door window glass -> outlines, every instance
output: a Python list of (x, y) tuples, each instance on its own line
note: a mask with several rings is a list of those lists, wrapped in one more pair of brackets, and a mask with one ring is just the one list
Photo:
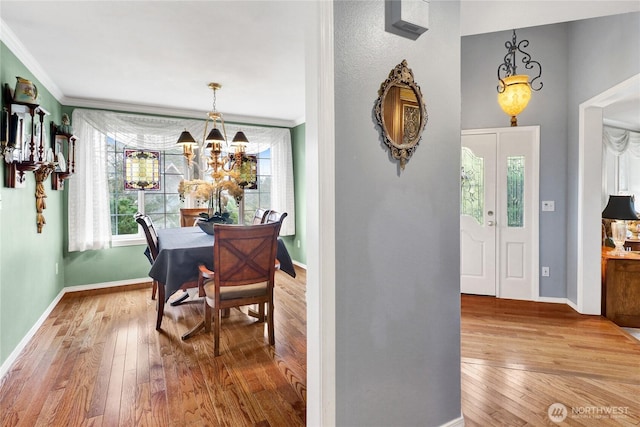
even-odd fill
[(484, 206), (484, 159), (475, 155), (468, 147), (462, 147), (461, 168), (461, 214), (472, 216), (480, 225), (484, 224), (483, 218)]
[(523, 227), (524, 211), (524, 178), (525, 168), (524, 166), (525, 160), (524, 156), (516, 156), (512, 157), (507, 157), (507, 227)]

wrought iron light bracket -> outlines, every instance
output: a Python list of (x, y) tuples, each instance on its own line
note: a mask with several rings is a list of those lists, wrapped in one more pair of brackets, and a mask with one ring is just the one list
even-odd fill
[[(523, 50), (528, 47), (530, 41), (526, 40), (517, 41), (515, 28), (511, 40), (504, 43), (507, 51), (504, 57), (504, 62), (498, 66), (497, 75), (500, 83), (497, 87), (498, 94), (504, 92), (506, 87), (504, 79), (511, 76), (517, 75), (516, 52), (518, 52), (523, 56), (521, 61), (524, 65), (525, 69), (530, 70), (537, 71), (537, 75), (529, 80), (529, 84), (532, 90), (539, 91), (543, 86), (543, 82), (535, 80), (540, 79), (542, 71), (541, 64), (537, 61), (531, 59), (531, 55)], [(534, 82), (539, 85), (534, 87)]]

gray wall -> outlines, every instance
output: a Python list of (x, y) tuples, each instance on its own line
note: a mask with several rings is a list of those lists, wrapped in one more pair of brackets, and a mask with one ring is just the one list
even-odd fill
[[(336, 425), (363, 426), (441, 425), (460, 416), (460, 328), (459, 263), (460, 47), (458, 2), (431, 1), (430, 29), (415, 41), (384, 32), (385, 3), (381, 1), (339, 1), (334, 3), (335, 69), (336, 201)], [(374, 120), (373, 109), (379, 88), (390, 72), (403, 58), (407, 61), (426, 100), (429, 120), (418, 149), (400, 174), (397, 161), (391, 161)]]
[[(566, 297), (566, 291), (566, 191), (567, 133), (566, 129), (567, 115), (566, 103), (567, 93), (566, 83), (567, 69), (566, 29), (563, 24), (517, 30), (517, 41), (527, 39), (530, 43), (526, 50), (533, 58), (541, 63), (543, 88), (534, 94), (527, 108), (518, 118), (518, 126), (540, 125), (540, 200), (555, 200), (555, 212), (540, 212), (540, 266), (550, 266), (551, 277), (540, 277), (540, 295), (550, 297)], [(497, 67), (502, 63), (506, 50), (504, 43), (511, 40), (511, 31), (462, 37), (462, 129), (510, 127), (510, 117), (503, 112), (497, 103)], [(517, 72), (526, 72), (522, 66)], [(523, 56), (519, 55), (515, 58), (520, 61)]]
[[(578, 171), (578, 104), (640, 72), (640, 14), (634, 13), (566, 23), (527, 28), (517, 30), (518, 40), (528, 39), (530, 44), (526, 51), (542, 64), (544, 86), (540, 92), (534, 92), (529, 106), (518, 118), (518, 125), (541, 125), (540, 180), (540, 200), (555, 200), (556, 212), (540, 212), (540, 266), (550, 266), (550, 278), (540, 277), (540, 295), (544, 297), (567, 297), (576, 303), (576, 234)], [(462, 37), (462, 129), (501, 127), (509, 126), (509, 119), (496, 103), (496, 73), (506, 51), (503, 44), (511, 38), (511, 31)]]
[[(568, 162), (569, 218), (577, 218), (578, 206), (578, 151), (579, 147), (578, 134), (578, 109), (580, 104), (635, 75), (640, 73), (640, 12), (578, 21), (568, 25), (568, 43), (570, 48), (567, 53), (569, 60), (568, 98), (569, 119), (568, 124)], [(570, 300), (577, 302), (577, 247), (571, 244), (577, 240), (577, 225), (575, 219), (568, 222), (568, 258), (567, 292)], [(600, 230), (592, 230), (599, 235)], [(600, 170), (592, 172), (600, 174)]]

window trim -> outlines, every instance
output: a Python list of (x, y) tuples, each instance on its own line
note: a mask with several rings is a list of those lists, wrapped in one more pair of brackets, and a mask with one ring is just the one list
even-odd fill
[(140, 245), (147, 244), (146, 237), (142, 236), (140, 230), (137, 235), (116, 235), (112, 236), (111, 241), (111, 246), (114, 247), (135, 246)]

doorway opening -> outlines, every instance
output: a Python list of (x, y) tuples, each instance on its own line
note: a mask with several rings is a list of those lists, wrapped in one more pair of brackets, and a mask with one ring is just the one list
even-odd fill
[[(577, 216), (577, 227), (575, 252), (576, 270), (576, 303), (574, 307), (579, 313), (597, 315), (601, 314), (601, 204), (601, 193), (592, 191), (593, 188), (602, 188), (602, 151), (603, 109), (627, 97), (629, 93), (640, 93), (640, 73), (579, 105), (578, 195)], [(569, 247), (570, 255), (573, 249)]]

